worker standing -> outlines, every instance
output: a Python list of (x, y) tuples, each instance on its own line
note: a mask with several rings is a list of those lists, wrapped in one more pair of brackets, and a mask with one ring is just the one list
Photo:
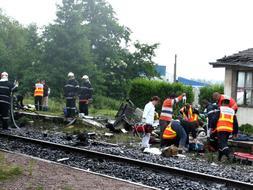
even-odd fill
[(83, 115), (88, 115), (88, 107), (89, 103), (92, 98), (92, 92), (93, 90), (88, 76), (86, 75), (85, 74), (82, 78), (81, 84), (80, 85), (79, 102), (79, 112), (85, 114)]
[(164, 130), (169, 124), (173, 117), (173, 108), (174, 104), (179, 102), (179, 101), (183, 100), (183, 96), (184, 98), (186, 94), (184, 93), (181, 95), (177, 97), (176, 96), (173, 92), (172, 94), (170, 94), (168, 98), (164, 100), (162, 107), (159, 123), (160, 127), (160, 134), (162, 134)]
[(151, 133), (153, 129), (154, 120), (155, 114), (155, 106), (157, 106), (160, 100), (161, 99), (157, 96), (155, 96), (151, 98), (150, 102), (146, 104), (143, 112), (142, 119), (142, 120), (145, 125), (145, 131), (144, 135), (142, 139), (142, 148), (149, 148), (150, 146), (149, 144)]
[(172, 145), (178, 146), (180, 148), (178, 149), (186, 150), (186, 147), (187, 135), (184, 129), (181, 125), (179, 121), (173, 120), (173, 122), (172, 120), (168, 126), (167, 126), (163, 132), (161, 139), (161, 147), (166, 147)]
[(42, 81), (38, 80), (34, 87), (34, 100), (36, 111), (42, 111), (42, 100), (44, 92), (44, 85), (40, 82)]
[(213, 92), (213, 96), (214, 102), (215, 100), (220, 108), (221, 105), (223, 100), (228, 99), (230, 102), (228, 106), (234, 110), (235, 112), (236, 113), (238, 109), (238, 106), (235, 100), (232, 98), (228, 96), (221, 94), (217, 92), (215, 92), (214, 94)]
[(233, 134), (233, 138), (237, 137), (238, 131), (238, 123), (237, 118), (235, 114), (235, 110), (234, 110), (230, 107), (231, 103), (230, 104), (230, 99), (224, 99), (221, 103), (220, 111), (215, 113), (215, 114), (213, 118), (211, 126), (215, 126), (216, 127), (212, 130), (212, 134), (217, 134), (218, 142), (219, 153), (218, 156), (218, 160), (221, 161), (223, 155), (225, 155), (229, 160), (229, 157), (230, 151), (227, 143), (230, 135)]
[(2, 74), (1, 72), (0, 89), (0, 112), (2, 123), (2, 127), (4, 130), (8, 130), (8, 125), (9, 115), (11, 99), (11, 92), (14, 88), (15, 87), (14, 84), (10, 83), (8, 80), (8, 74), (7, 72), (3, 72)]
[(68, 80), (65, 85), (64, 88), (64, 93), (66, 100), (67, 117), (74, 117), (76, 113), (76, 96), (78, 95), (79, 85), (78, 81), (75, 78), (74, 73), (70, 72), (68, 74)]
[(44, 86), (43, 94), (42, 103), (42, 107), (43, 111), (48, 111), (48, 97), (50, 93), (50, 89), (47, 84), (45, 80), (43, 80), (42, 83)]

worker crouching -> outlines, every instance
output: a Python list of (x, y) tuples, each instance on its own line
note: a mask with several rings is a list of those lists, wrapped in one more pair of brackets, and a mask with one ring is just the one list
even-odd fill
[(233, 134), (233, 138), (237, 136), (238, 132), (238, 123), (237, 118), (235, 114), (235, 110), (230, 107), (230, 100), (228, 99), (224, 99), (221, 104), (220, 111), (215, 114), (212, 123), (213, 121), (212, 126), (216, 126), (217, 127), (212, 130), (212, 134), (217, 134), (218, 142), (219, 153), (218, 155), (218, 159), (220, 162), (224, 154), (229, 160), (229, 158), (230, 151), (228, 145), (228, 140), (230, 135)]
[(185, 151), (186, 149), (187, 134), (186, 133), (184, 129), (181, 125), (179, 121), (174, 120), (170, 122), (170, 123), (165, 129), (161, 137), (161, 148), (167, 147), (171, 145), (175, 145), (176, 146), (180, 149)]

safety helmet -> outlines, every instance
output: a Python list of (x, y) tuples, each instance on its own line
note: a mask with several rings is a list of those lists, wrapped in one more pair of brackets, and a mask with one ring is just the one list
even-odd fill
[(82, 79), (87, 80), (90, 78), (86, 75), (84, 75), (83, 74)]
[(8, 73), (6, 72), (2, 72), (1, 75), (1, 79), (8, 78)]
[(69, 72), (68, 75), (68, 77), (74, 77), (74, 73), (73, 72)]

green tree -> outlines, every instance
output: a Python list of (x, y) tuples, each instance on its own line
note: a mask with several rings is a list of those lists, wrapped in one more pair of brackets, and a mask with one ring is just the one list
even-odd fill
[(95, 82), (98, 78), (97, 66), (93, 63), (93, 57), (91, 53), (91, 47), (90, 42), (87, 37), (87, 27), (83, 25), (82, 12), (82, 6), (74, 0), (63, 0), (62, 5), (58, 6), (57, 17), (55, 23), (48, 26), (44, 32), (43, 36), (44, 42), (45, 51), (44, 52), (43, 63), (40, 68), (45, 71), (45, 75), (49, 80), (49, 84), (53, 87), (52, 89), (53, 95), (60, 95), (68, 72), (74, 72), (78, 78), (85, 74), (90, 75), (91, 80)]

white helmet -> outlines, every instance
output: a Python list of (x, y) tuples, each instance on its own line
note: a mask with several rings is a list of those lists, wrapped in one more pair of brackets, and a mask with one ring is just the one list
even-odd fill
[(68, 75), (68, 77), (74, 77), (74, 73), (73, 72), (69, 72)]
[(2, 72), (1, 75), (1, 79), (8, 79), (8, 73), (6, 72)]
[(84, 75), (83, 74), (82, 79), (87, 80), (90, 78), (86, 75)]

